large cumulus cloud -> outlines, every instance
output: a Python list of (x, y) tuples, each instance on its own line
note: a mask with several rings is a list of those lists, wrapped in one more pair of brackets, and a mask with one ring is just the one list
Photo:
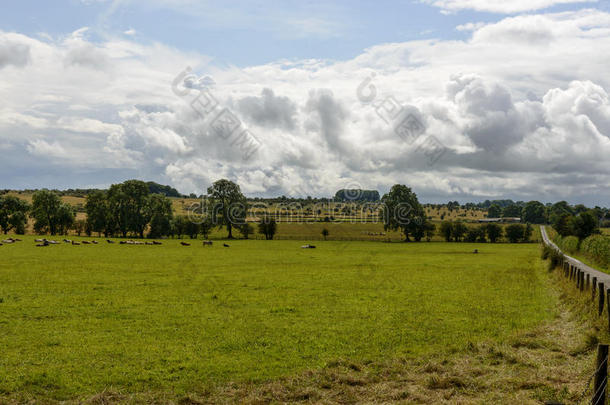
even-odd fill
[[(349, 61), (286, 61), (241, 69), (214, 66), (205, 55), (181, 52), (158, 43), (145, 45), (112, 36), (100, 43), (89, 39), (85, 28), (63, 38), (47, 40), (0, 32), (0, 144), (3, 154), (10, 157), (7, 169), (10, 187), (103, 185), (132, 176), (170, 182), (185, 192), (202, 193), (212, 181), (224, 176), (239, 182), (247, 193), (254, 195), (332, 195), (338, 189), (355, 184), (384, 191), (397, 182), (408, 183), (426, 200), (468, 199), (498, 197), (555, 199), (610, 204), (610, 103), (608, 98), (607, 55), (610, 51), (610, 14), (591, 10), (510, 17), (496, 23), (468, 25), (472, 35), (464, 41), (424, 40), (374, 46)], [(380, 104), (393, 99), (424, 124), (425, 130), (419, 137), (407, 141), (395, 131), (395, 123), (382, 119)], [(214, 131), (209, 122), (214, 120), (195, 111), (192, 103), (199, 90), (207, 91), (218, 103), (215, 114), (226, 108), (238, 119), (239, 131)], [(255, 136), (262, 146), (247, 160), (235, 135), (246, 132)], [(445, 147), (442, 158), (432, 162), (424, 147), (431, 139)], [(356, 93), (367, 76), (377, 98), (367, 103)], [(51, 180), (36, 174), (32, 168), (40, 172), (66, 172), (65, 183), (41, 184)], [(192, 74), (175, 78), (187, 66), (193, 66)], [(180, 97), (171, 90), (172, 82), (184, 91)]]

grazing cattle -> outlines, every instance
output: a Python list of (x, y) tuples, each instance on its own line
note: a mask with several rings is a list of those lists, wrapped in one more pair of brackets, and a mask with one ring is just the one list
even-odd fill
[(474, 249), (473, 253), (476, 254), (478, 254), (478, 249)]
[(87, 245), (91, 243), (87, 241), (82, 241), (82, 244)]
[(154, 243), (150, 242), (145, 242), (145, 245), (154, 245)]
[(44, 242), (44, 239), (35, 239), (35, 242)]
[(308, 244), (306, 245), (301, 246), (301, 248), (306, 249), (312, 249), (316, 248), (316, 246)]
[(162, 245), (162, 243), (157, 241), (156, 241), (151, 242), (155, 245)]
[(98, 244), (98, 242), (94, 240), (90, 242), (93, 244)]
[(71, 244), (74, 245), (80, 245), (80, 243), (75, 241), (71, 241)]
[(12, 239), (16, 242), (20, 242), (23, 240), (16, 238)]
[(212, 246), (213, 244), (213, 242), (209, 240), (204, 240), (203, 242), (203, 246)]
[(109, 242), (109, 244), (116, 243), (114, 241), (110, 240), (106, 240), (108, 244)]
[(229, 247), (231, 246), (225, 243), (223, 243), (223, 246), (225, 247)]
[(11, 244), (15, 242), (11, 239), (5, 239), (7, 240), (3, 240), (2, 243), (7, 244)]
[(127, 244), (127, 241), (121, 241), (118, 243), (122, 244), (120, 245)]
[(45, 239), (44, 242), (48, 242), (50, 244), (60, 244), (60, 242), (54, 240), (50, 240), (50, 241)]
[(72, 241), (67, 239), (63, 239), (63, 242), (68, 243), (72, 243)]
[(190, 246), (190, 243), (185, 242), (181, 242), (179, 243), (183, 246)]
[(37, 244), (36, 243), (36, 247), (42, 247), (49, 246), (49, 243), (45, 241), (45, 242)]

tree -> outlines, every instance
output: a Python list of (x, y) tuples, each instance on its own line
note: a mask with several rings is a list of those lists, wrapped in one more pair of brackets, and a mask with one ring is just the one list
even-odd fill
[(324, 240), (326, 240), (328, 235), (329, 235), (329, 232), (327, 228), (323, 228), (321, 232), (321, 233), (324, 238)]
[(66, 203), (61, 203), (58, 210), (57, 215), (57, 233), (62, 235), (66, 235), (73, 225), (75, 220), (76, 214), (73, 207)]
[(452, 235), (453, 239), (457, 242), (460, 242), (468, 230), (467, 226), (462, 222), (458, 221), (453, 224)]
[(496, 243), (498, 239), (502, 237), (503, 232), (503, 228), (500, 225), (492, 223), (490, 223), (486, 225), (486, 231), (488, 239), (493, 243)]
[(502, 212), (501, 208), (500, 206), (496, 204), (492, 204), (489, 208), (487, 217), (492, 218), (498, 218), (501, 216)]
[(595, 233), (598, 228), (598, 221), (596, 216), (593, 211), (589, 210), (590, 211), (583, 212), (576, 216), (572, 218), (571, 224), (572, 234), (578, 237), (580, 241)]
[(180, 216), (175, 216), (171, 222), (171, 234), (174, 235), (178, 236), (178, 238), (182, 238), (182, 237), (186, 232), (187, 224), (191, 221), (189, 221), (188, 217), (187, 217), (183, 215), (178, 215)]
[(205, 240), (209, 238), (209, 234), (213, 228), (213, 224), (211, 220), (207, 217), (200, 223), (200, 232), (203, 236)]
[(81, 235), (85, 230), (86, 224), (86, 220), (80, 219), (75, 221), (74, 221), (72, 229), (73, 229), (77, 236), (81, 236)]
[(425, 226), (426, 218), (424, 209), (419, 202), (415, 193), (408, 187), (404, 185), (397, 184), (392, 187), (389, 193), (384, 195), (382, 199), (383, 206), (382, 207), (384, 223), (384, 230), (400, 230), (405, 236), (405, 243), (410, 241), (409, 235), (415, 233), (422, 235), (421, 229)]
[(173, 216), (172, 202), (168, 198), (160, 194), (154, 194), (149, 196), (147, 204), (148, 213), (145, 215), (150, 218), (150, 223), (149, 238), (156, 238), (169, 235), (171, 232), (171, 223)]
[(446, 242), (450, 242), (452, 241), (453, 229), (453, 225), (452, 223), (448, 221), (444, 221), (443, 223), (442, 221), (439, 231), (440, 231), (440, 235), (443, 236)]
[(238, 229), (239, 231), (245, 239), (249, 239), (249, 237), (253, 232), (254, 234), (254, 229), (251, 224), (247, 223), (246, 223), (239, 225)]
[(128, 180), (121, 185), (127, 206), (127, 229), (142, 238), (144, 237), (144, 232), (149, 221), (148, 199), (149, 193), (149, 189), (146, 183), (138, 180)]
[(555, 230), (560, 236), (564, 237), (570, 235), (572, 231), (571, 226), (573, 219), (573, 215), (566, 213), (561, 214), (553, 214), (552, 219), (552, 225)]
[(149, 212), (147, 208), (149, 191), (147, 184), (138, 180), (129, 180), (123, 183), (111, 185), (108, 194), (109, 209), (120, 233), (125, 237), (129, 231), (143, 238), (145, 229), (150, 219), (148, 215)]
[(525, 232), (525, 228), (526, 227), (521, 224), (512, 224), (508, 226), (507, 226), (505, 230), (505, 233), (508, 240), (512, 243), (516, 243), (523, 239), (524, 237)]
[(128, 198), (125, 193), (121, 184), (112, 184), (108, 191), (107, 198), (108, 210), (109, 216), (117, 231), (122, 234), (123, 237), (126, 237), (128, 230), (129, 232), (128, 223), (129, 212), (128, 203)]
[(523, 237), (523, 241), (525, 242), (529, 242), (533, 233), (533, 229), (532, 225), (528, 223), (525, 227)]
[(183, 225), (184, 233), (190, 237), (190, 239), (195, 239), (197, 238), (200, 231), (200, 224), (187, 217), (185, 217), (185, 222), (184, 220)]
[(57, 193), (45, 189), (35, 192), (32, 198), (32, 204), (31, 217), (35, 220), (34, 229), (39, 233), (48, 232), (52, 235), (59, 233), (64, 233), (71, 226), (74, 220), (75, 214), (72, 208), (67, 204), (62, 202)]
[(521, 206), (514, 204), (512, 204), (505, 207), (502, 212), (502, 217), (507, 218), (514, 218), (521, 217), (522, 211), (522, 207), (519, 207)]
[(226, 179), (222, 179), (217, 181), (207, 190), (210, 203), (210, 217), (215, 224), (220, 227), (226, 227), (229, 239), (233, 239), (232, 231), (233, 227), (241, 225), (245, 223), (247, 210), (247, 202), (238, 185)]
[(272, 240), (277, 230), (277, 224), (275, 220), (272, 216), (266, 215), (261, 219), (261, 221), (258, 225), (259, 234), (260, 233), (264, 235), (266, 240)]
[(24, 201), (14, 196), (0, 196), (0, 227), (2, 231), (5, 234), (14, 229), (17, 234), (21, 234), (25, 233), (25, 227), (27, 223), (27, 213), (29, 209), (29, 205)]
[(87, 214), (87, 223), (93, 232), (98, 232), (98, 234), (104, 233), (106, 237), (109, 237), (114, 231), (112, 224), (112, 216), (109, 209), (108, 199), (105, 193), (101, 191), (94, 191), (86, 196), (85, 210)]
[(545, 206), (541, 203), (537, 201), (529, 201), (523, 209), (522, 220), (524, 222), (538, 224), (542, 224), (546, 223), (546, 210)]
[(425, 236), (427, 241), (430, 242), (434, 235), (436, 231), (436, 225), (431, 222), (427, 221), (425, 228)]

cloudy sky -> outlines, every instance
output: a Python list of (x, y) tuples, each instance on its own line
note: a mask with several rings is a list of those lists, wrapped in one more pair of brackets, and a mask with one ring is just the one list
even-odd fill
[(424, 202), (467, 201), (502, 198), (610, 205), (610, 4), (604, 0), (466, 0), (322, 1), (84, 0), (42, 1), (6, 1), (0, 14), (0, 188), (74, 187), (102, 187), (134, 177), (173, 185), (184, 193), (201, 193), (218, 178), (234, 179), (249, 196), (330, 196), (339, 188), (373, 188), (385, 193), (395, 182), (410, 185)]

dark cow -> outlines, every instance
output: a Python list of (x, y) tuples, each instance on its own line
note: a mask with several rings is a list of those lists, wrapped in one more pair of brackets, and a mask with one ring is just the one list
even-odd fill
[(223, 246), (228, 248), (229, 247), (231, 246), (225, 243), (223, 243)]
[(183, 246), (190, 246), (190, 243), (185, 242), (181, 242), (179, 243)]
[(203, 242), (203, 246), (212, 246), (213, 244), (213, 242), (209, 240), (204, 240)]

